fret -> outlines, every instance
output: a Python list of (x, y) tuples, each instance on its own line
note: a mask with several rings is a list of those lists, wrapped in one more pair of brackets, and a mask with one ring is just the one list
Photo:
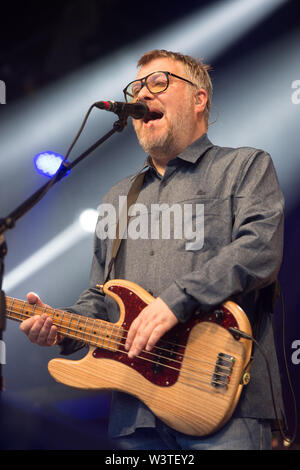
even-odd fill
[(24, 315), (25, 302), (22, 302), (22, 306), (20, 315), (23, 317)]
[(24, 306), (26, 306), (26, 308), (23, 316), (25, 317), (22, 319), (30, 317), (32, 312), (32, 307), (31, 305), (26, 303)]
[(61, 313), (60, 318), (59, 327), (58, 327), (60, 331), (62, 328), (62, 326), (64, 314), (63, 312), (59, 312)]
[(78, 334), (81, 340), (82, 339), (83, 341), (83, 321), (81, 317), (79, 317), (79, 332)]
[(88, 320), (88, 317), (86, 317), (85, 326), (84, 324), (82, 335), (83, 340), (86, 333), (86, 329)]
[(31, 309), (31, 313), (33, 317), (35, 314), (35, 309), (36, 311), (37, 304), (34, 304)]
[(103, 337), (102, 346), (104, 349), (105, 347), (106, 344), (105, 343), (107, 335), (106, 332), (107, 334), (107, 325), (105, 325), (105, 329)]
[(6, 309), (6, 313), (9, 318), (11, 318), (11, 304), (9, 308), (8, 306)]
[[(98, 335), (98, 339), (101, 340), (101, 347), (105, 348), (105, 340), (107, 328), (107, 326), (105, 323), (104, 325), (100, 323), (99, 324), (99, 330), (100, 334)], [(97, 344), (99, 345), (98, 341)]]
[(10, 313), (12, 313), (12, 309), (15, 298), (14, 300), (13, 298), (10, 306)]
[[(119, 347), (118, 341), (112, 339), (112, 336), (113, 330), (115, 327), (115, 325), (114, 324), (106, 323), (105, 325), (105, 329), (103, 337), (102, 346), (104, 349), (108, 349), (112, 351), (116, 351), (120, 348)], [(108, 329), (109, 327), (110, 331)]]
[(10, 318), (14, 319), (13, 314), (14, 312), (12, 310), (13, 304), (15, 299), (10, 299), (10, 303), (8, 308), (7, 309), (8, 314), (9, 318)]
[(119, 324), (118, 331), (118, 348), (120, 349), (124, 346), (123, 341), (123, 333), (121, 331), (121, 327)]
[(111, 333), (109, 339), (110, 337), (109, 342), (109, 349), (112, 349), (111, 343), (112, 343), (113, 334), (115, 326), (114, 324), (111, 329)]
[[(73, 337), (73, 335), (70, 327), (69, 327), (71, 320), (70, 314), (67, 312), (63, 311), (59, 309), (54, 309), (53, 311), (52, 309), (52, 314), (53, 324), (58, 328), (58, 332), (67, 336), (69, 336)], [(68, 320), (69, 317), (69, 322), (67, 326), (64, 325), (64, 317), (66, 316)]]
[(95, 338), (94, 345), (98, 347), (100, 346), (99, 341), (101, 335), (99, 334), (102, 328), (102, 322), (96, 319), (95, 322), (96, 325), (94, 333)]
[(93, 327), (94, 322), (92, 318), (87, 317), (87, 323), (86, 336), (86, 340), (89, 344), (92, 335)]
[(70, 330), (70, 326), (72, 323), (72, 318), (73, 314), (71, 313), (69, 313), (69, 321), (67, 327), (66, 325), (67, 334)]
[(94, 333), (95, 335), (95, 345), (98, 347), (100, 347), (99, 341), (101, 337), (101, 335), (102, 323), (96, 320), (95, 321), (97, 328), (96, 328)]
[[(95, 341), (93, 340), (92, 339), (93, 335), (95, 334), (94, 332), (95, 328), (95, 324), (96, 320), (94, 319), (91, 326), (90, 335), (89, 342), (91, 345), (91, 343)], [(96, 336), (96, 340), (97, 341), (97, 338)], [(96, 344), (98, 343), (96, 342)]]
[(75, 331), (75, 337), (77, 337), (78, 333), (77, 334), (78, 327), (80, 323), (80, 317), (78, 316), (77, 328), (76, 326)]
[(106, 331), (107, 332), (106, 337), (106, 345), (107, 349), (111, 350), (111, 335), (113, 327), (111, 329), (109, 326), (109, 330), (111, 331), (107, 331), (108, 328), (108, 324), (107, 326)]
[[(53, 322), (55, 322), (56, 320), (56, 317), (59, 319), (57, 320), (58, 322), (60, 318), (60, 310), (56, 309), (51, 309), (52, 313)], [(56, 326), (59, 327), (59, 323), (55, 323)]]
[(47, 314), (47, 306), (44, 306), (42, 313), (43, 314)]
[[(35, 315), (41, 315), (45, 314), (52, 319), (54, 325), (57, 326), (59, 332), (64, 335), (84, 342), (92, 346), (99, 347), (113, 351), (117, 351), (119, 348), (122, 327), (119, 327), (106, 321), (76, 314), (69, 312), (45, 306), (40, 306), (36, 304), (32, 305), (23, 301), (9, 297), (7, 297), (7, 302), (8, 306), (6, 310), (6, 316), (14, 320), (21, 322), (25, 319)], [(118, 327), (118, 333), (115, 332)]]

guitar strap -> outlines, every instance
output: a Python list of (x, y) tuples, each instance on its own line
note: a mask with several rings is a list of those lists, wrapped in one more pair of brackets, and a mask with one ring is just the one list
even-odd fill
[[(122, 234), (119, 233), (120, 225), (120, 218), (118, 221), (116, 228), (116, 237), (113, 244), (112, 250), (111, 259), (108, 266), (108, 272), (105, 280), (105, 284), (108, 280), (110, 275), (118, 253), (124, 235), (128, 225), (129, 219), (129, 208), (136, 202), (142, 188), (144, 180), (145, 172), (142, 172), (137, 175), (132, 184), (127, 195), (127, 203), (123, 209), (124, 212), (126, 209), (126, 221), (127, 221)], [(123, 221), (123, 212), (120, 217)]]

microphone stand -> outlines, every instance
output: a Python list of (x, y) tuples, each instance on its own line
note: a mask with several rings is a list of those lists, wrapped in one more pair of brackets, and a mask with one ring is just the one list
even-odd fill
[[(6, 303), (5, 294), (2, 289), (3, 278), (4, 274), (4, 259), (7, 253), (7, 246), (4, 235), (7, 230), (13, 229), (17, 220), (19, 219), (35, 206), (46, 194), (51, 187), (59, 181), (73, 168), (99, 146), (115, 133), (123, 131), (127, 124), (128, 114), (125, 109), (118, 113), (119, 118), (114, 124), (111, 130), (98, 140), (71, 163), (63, 162), (54, 177), (48, 182), (40, 188), (6, 217), (0, 219), (0, 353), (3, 345), (2, 340), (3, 332), (6, 327)], [(0, 354), (0, 396), (4, 389), (4, 379), (2, 375), (2, 359)]]
[(6, 310), (6, 301), (4, 292), (2, 290), (2, 284), (4, 272), (4, 258), (7, 252), (7, 247), (5, 239), (3, 233), (0, 236), (0, 394), (4, 389), (4, 380), (2, 374), (2, 351), (5, 351), (5, 347), (2, 342), (3, 336), (2, 332), (5, 330), (6, 324), (6, 316), (5, 318)]

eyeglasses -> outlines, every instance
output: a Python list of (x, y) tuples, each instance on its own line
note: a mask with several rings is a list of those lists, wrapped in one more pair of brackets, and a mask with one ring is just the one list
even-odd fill
[(184, 81), (194, 86), (198, 86), (190, 81), (175, 74), (165, 71), (156, 71), (158, 72), (153, 72), (143, 78), (135, 80), (131, 82), (124, 88), (123, 92), (127, 103), (131, 103), (137, 99), (138, 94), (145, 84), (147, 88), (151, 93), (155, 94), (163, 92), (168, 88), (169, 84), (169, 76), (172, 76)]

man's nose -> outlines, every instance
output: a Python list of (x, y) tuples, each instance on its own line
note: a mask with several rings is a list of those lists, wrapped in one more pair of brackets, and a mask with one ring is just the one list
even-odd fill
[(137, 96), (137, 101), (148, 100), (153, 99), (153, 95), (154, 96), (148, 89), (145, 83), (144, 83)]

